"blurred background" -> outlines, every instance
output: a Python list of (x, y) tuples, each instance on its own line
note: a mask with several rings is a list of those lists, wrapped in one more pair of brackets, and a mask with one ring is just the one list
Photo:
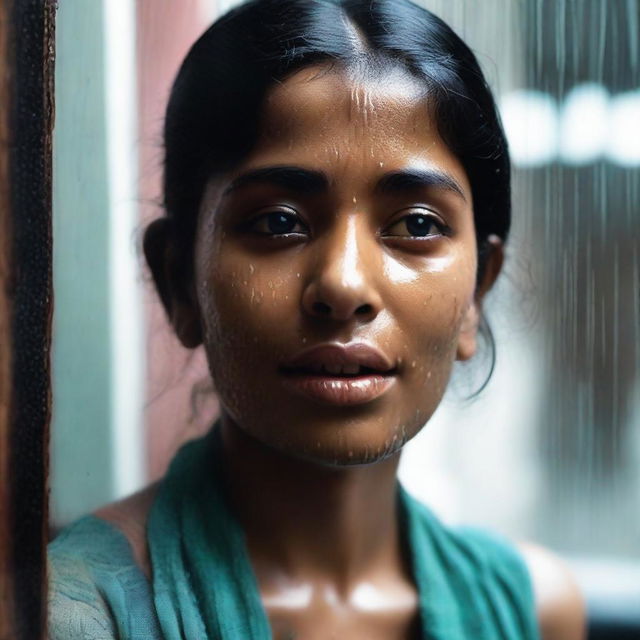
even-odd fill
[[(569, 560), (587, 594), (594, 616), (640, 616), (640, 6), (639, 0), (427, 0), (419, 2), (447, 21), (475, 51), (499, 103), (513, 158), (513, 228), (505, 271), (485, 306), (497, 343), (497, 365), (490, 383), (476, 400), (467, 399), (487, 374), (487, 357), (458, 368), (442, 407), (404, 453), (400, 475), (406, 487), (449, 522), (481, 524), (517, 539), (531, 539), (548, 546)], [(161, 213), (162, 121), (171, 81), (190, 45), (214, 18), (238, 2), (207, 0), (66, 0), (58, 9), (54, 154), (54, 387), (51, 457), (51, 516), (54, 529), (106, 502), (130, 493), (160, 476), (180, 443), (206, 430), (216, 415), (217, 403), (209, 388), (203, 354), (182, 351), (167, 324), (138, 251), (145, 224)]]

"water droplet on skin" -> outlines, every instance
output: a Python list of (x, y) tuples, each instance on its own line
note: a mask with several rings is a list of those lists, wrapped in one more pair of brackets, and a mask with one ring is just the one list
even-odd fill
[(428, 371), (427, 376), (428, 379), (430, 379), (432, 375), (432, 372), (430, 371)]
[(416, 360), (412, 361), (411, 366), (413, 368), (417, 367), (416, 366), (416, 361), (414, 361)]
[(380, 161), (382, 162), (379, 162), (379, 165), (382, 169), (384, 166), (384, 162)]
[(296, 275), (297, 278), (300, 278), (301, 276), (300, 272), (299, 274), (298, 272)]
[(249, 270), (250, 274), (253, 274), (255, 272), (255, 268), (253, 264), (249, 264)]
[(357, 199), (354, 195), (353, 199), (353, 203), (356, 204), (357, 204)]

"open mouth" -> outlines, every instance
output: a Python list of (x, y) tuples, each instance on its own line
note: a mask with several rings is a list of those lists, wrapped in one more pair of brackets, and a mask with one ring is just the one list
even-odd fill
[(320, 364), (316, 366), (307, 366), (293, 368), (281, 367), (280, 371), (285, 375), (290, 376), (314, 376), (328, 378), (351, 378), (364, 377), (376, 375), (381, 376), (390, 376), (395, 374), (395, 368), (385, 371), (378, 370), (373, 368), (361, 365), (330, 365)]
[(390, 367), (393, 361), (374, 345), (363, 342), (353, 342), (348, 344), (328, 343), (317, 345), (300, 353), (279, 368), (284, 386), (290, 391), (318, 403), (339, 406), (365, 404), (381, 397), (393, 388), (397, 381), (396, 368)]
[(384, 371), (362, 365), (350, 364), (345, 365), (335, 364), (329, 365), (323, 364), (315, 366), (303, 366), (291, 368), (281, 368), (282, 380), (286, 388), (293, 392), (306, 398), (325, 405), (342, 406), (365, 404), (382, 396), (393, 387), (396, 381), (395, 368)]

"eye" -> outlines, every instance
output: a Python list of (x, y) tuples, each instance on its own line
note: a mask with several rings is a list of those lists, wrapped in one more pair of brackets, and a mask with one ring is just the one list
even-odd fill
[(245, 225), (246, 230), (250, 231), (258, 235), (273, 236), (307, 233), (307, 229), (300, 219), (298, 215), (291, 211), (276, 210), (265, 213), (254, 218)]
[(437, 236), (447, 235), (449, 228), (431, 213), (412, 213), (404, 216), (388, 227), (382, 235), (386, 236), (403, 237), (418, 237), (423, 238)]

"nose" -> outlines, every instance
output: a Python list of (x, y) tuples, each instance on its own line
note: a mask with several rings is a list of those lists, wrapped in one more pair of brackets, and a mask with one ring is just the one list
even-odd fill
[(374, 319), (382, 310), (382, 300), (376, 285), (377, 279), (376, 254), (366, 241), (365, 231), (359, 231), (357, 216), (351, 216), (346, 222), (326, 234), (325, 238), (317, 242), (316, 255), (312, 274), (303, 291), (302, 306), (305, 312), (312, 317), (329, 319), (345, 322), (353, 319), (365, 322)]

